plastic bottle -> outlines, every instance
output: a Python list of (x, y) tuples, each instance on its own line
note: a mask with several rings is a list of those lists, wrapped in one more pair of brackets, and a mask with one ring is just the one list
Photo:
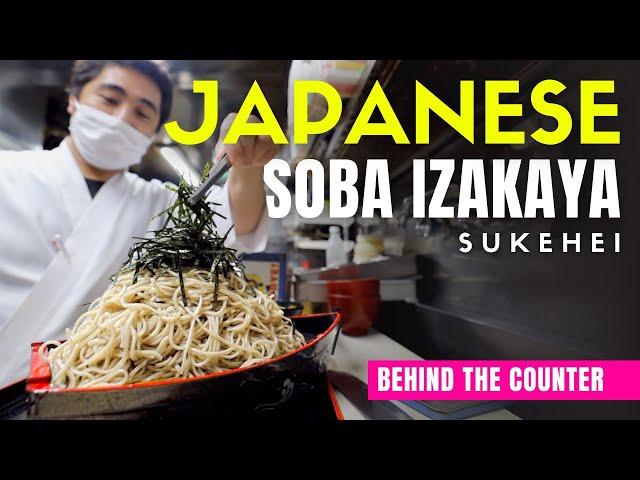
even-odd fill
[(329, 237), (326, 250), (326, 266), (329, 267), (347, 264), (347, 251), (346, 253), (344, 242), (341, 236), (341, 227), (334, 225), (329, 227)]

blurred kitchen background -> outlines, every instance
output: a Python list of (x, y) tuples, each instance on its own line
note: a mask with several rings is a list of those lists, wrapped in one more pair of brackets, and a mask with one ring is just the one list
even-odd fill
[[(292, 140), (290, 87), (293, 80), (324, 80), (334, 85), (343, 99), (342, 119), (331, 132), (313, 137), (307, 145), (284, 145), (278, 157), (286, 159), (294, 169), (300, 159), (315, 158), (328, 169), (330, 159), (349, 159), (358, 163), (358, 189), (361, 197), (367, 159), (387, 158), (389, 165), (394, 216), (390, 219), (329, 219), (327, 211), (317, 219), (300, 218), (294, 209), (282, 220), (272, 219), (268, 252), (286, 254), (288, 297), (306, 304), (307, 312), (325, 308), (327, 280), (370, 277), (380, 278), (381, 309), (373, 327), (427, 359), (640, 359), (637, 307), (637, 222), (631, 205), (637, 205), (639, 135), (633, 133), (640, 124), (640, 97), (637, 92), (640, 61), (624, 60), (170, 60), (178, 85), (172, 115), (184, 130), (196, 130), (202, 122), (202, 96), (192, 93), (192, 80), (219, 80), (219, 119), (239, 109), (254, 80), (258, 82), (283, 130)], [(622, 213), (621, 219), (588, 219), (586, 213), (591, 175), (585, 171), (580, 219), (563, 219), (563, 186), (553, 170), (557, 218), (513, 221), (412, 219), (412, 159), (454, 158), (458, 167), (447, 198), (455, 205), (462, 158), (523, 158), (518, 187), (521, 200), (526, 186), (526, 160), (533, 158), (616, 158)], [(615, 79), (619, 118), (605, 119), (596, 127), (622, 131), (620, 146), (581, 145), (577, 126), (566, 141), (552, 148), (532, 142), (517, 149), (507, 145), (484, 145), (483, 81), (493, 79), (520, 79), (520, 93), (509, 101), (523, 104), (524, 117), (504, 126), (530, 133), (549, 121), (532, 110), (528, 96), (533, 85), (549, 77), (560, 81), (568, 88), (557, 97), (579, 123), (579, 80), (592, 79)], [(71, 60), (0, 60), (0, 149), (48, 149), (56, 146), (67, 133), (68, 122), (66, 89)], [(415, 81), (420, 82), (456, 111), (459, 107), (459, 80), (476, 81), (476, 145), (470, 144), (439, 118), (431, 117), (431, 142), (427, 145), (415, 145)], [(195, 147), (179, 145), (163, 134), (135, 172), (144, 177), (176, 182), (180, 175), (198, 178), (213, 153), (216, 136)], [(411, 143), (399, 146), (386, 136), (364, 138), (356, 145), (344, 145), (344, 140), (371, 87), (379, 80)], [(517, 402), (510, 409), (524, 419), (640, 418), (639, 402)], [(530, 253), (484, 253), (477, 244), (471, 253), (461, 254), (458, 236), (461, 232), (551, 232), (555, 253)], [(621, 232), (623, 254), (614, 254), (612, 249), (593, 255), (587, 239), (592, 232)], [(338, 225), (348, 254), (346, 265), (325, 265), (330, 225)], [(583, 232), (582, 253), (561, 253), (561, 232)], [(322, 97), (310, 97), (310, 117), (322, 118), (326, 107)], [(427, 177), (427, 192), (434, 187), (437, 178)]]

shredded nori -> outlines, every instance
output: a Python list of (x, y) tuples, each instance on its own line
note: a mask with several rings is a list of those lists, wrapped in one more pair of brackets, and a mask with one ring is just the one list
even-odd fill
[[(151, 238), (133, 237), (138, 240), (129, 250), (128, 259), (112, 277), (112, 281), (124, 272), (134, 271), (133, 283), (137, 282), (139, 273), (144, 270), (148, 270), (155, 275), (165, 269), (171, 269), (178, 272), (182, 294), (183, 304), (187, 306), (187, 299), (182, 272), (182, 268), (198, 268), (209, 269), (208, 280), (214, 283), (214, 302), (217, 298), (219, 281), (220, 277), (227, 278), (232, 274), (238, 275), (246, 281), (245, 268), (242, 261), (236, 254), (237, 250), (226, 247), (224, 243), (232, 227), (221, 237), (217, 232), (215, 216), (226, 218), (214, 209), (221, 204), (207, 200), (206, 194), (192, 206), (188, 200), (197, 188), (181, 178), (178, 186), (169, 184), (165, 186), (176, 193), (176, 198), (173, 204), (152, 218), (166, 214), (167, 218), (160, 230), (149, 232), (154, 234)], [(204, 182), (209, 173), (211, 164), (207, 163), (200, 181)], [(249, 283), (252, 293), (256, 294)]]

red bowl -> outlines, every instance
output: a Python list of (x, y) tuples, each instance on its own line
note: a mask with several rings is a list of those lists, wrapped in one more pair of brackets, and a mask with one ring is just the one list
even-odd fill
[(330, 311), (339, 312), (342, 314), (342, 326), (341, 330), (345, 335), (358, 336), (367, 334), (370, 329), (373, 325), (378, 316), (380, 304), (381, 300), (379, 296), (367, 296), (347, 295), (329, 294), (327, 300), (328, 306)]
[[(41, 343), (32, 343), (31, 366), (26, 389), (30, 406), (26, 418), (35, 419), (159, 419), (179, 417), (215, 418), (288, 417), (294, 412), (304, 412), (305, 418), (317, 416), (326, 417), (331, 409), (331, 418), (341, 418), (341, 414), (333, 409), (338, 405), (327, 393), (328, 382), (326, 376), (327, 361), (337, 342), (342, 315), (337, 312), (290, 317), (298, 331), (304, 334), (307, 343), (298, 349), (276, 358), (252, 366), (204, 375), (199, 377), (174, 379), (115, 386), (68, 388), (51, 387), (49, 365), (40, 358), (38, 351)], [(318, 405), (322, 402), (322, 411), (314, 411), (309, 405)]]
[(327, 294), (367, 296), (379, 296), (380, 284), (379, 279), (373, 278), (365, 278), (363, 279), (333, 280), (327, 282)]

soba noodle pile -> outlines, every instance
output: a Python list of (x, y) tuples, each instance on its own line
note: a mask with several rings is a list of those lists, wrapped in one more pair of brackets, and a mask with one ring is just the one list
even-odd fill
[(51, 385), (59, 387), (84, 387), (106, 385), (118, 385), (163, 379), (192, 377), (234, 368), (245, 367), (277, 357), (302, 346), (305, 342), (303, 335), (295, 329), (273, 298), (258, 290), (253, 290), (245, 280), (233, 274), (226, 280), (219, 282), (217, 300), (214, 302), (214, 284), (207, 280), (208, 270), (192, 269), (183, 273), (184, 283), (188, 298), (188, 307), (183, 307), (178, 274), (170, 271), (157, 277), (146, 271), (133, 284), (133, 273), (121, 275), (102, 296), (94, 301), (87, 312), (80, 317), (64, 343), (50, 341), (42, 345), (40, 351), (49, 363), (52, 371)]
[(225, 238), (216, 233), (211, 202), (201, 199), (192, 207), (187, 201), (194, 189), (181, 180), (176, 203), (165, 211), (169, 219), (153, 238), (145, 239), (133, 246), (129, 253), (129, 260), (112, 278), (112, 282), (102, 296), (94, 300), (87, 311), (79, 317), (64, 342), (51, 341), (41, 344), (39, 354), (51, 367), (51, 385), (62, 388), (119, 385), (167, 379), (193, 377), (225, 370), (246, 367), (278, 357), (305, 345), (304, 337), (287, 317), (273, 297), (251, 286), (246, 279), (242, 262), (235, 255), (235, 250), (224, 247)]

